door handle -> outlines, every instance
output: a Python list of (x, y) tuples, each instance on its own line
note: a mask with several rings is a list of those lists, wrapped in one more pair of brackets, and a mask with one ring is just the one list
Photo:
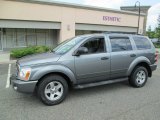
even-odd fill
[(109, 59), (109, 57), (102, 57), (101, 60), (105, 60)]
[(136, 54), (130, 54), (130, 57), (136, 57)]

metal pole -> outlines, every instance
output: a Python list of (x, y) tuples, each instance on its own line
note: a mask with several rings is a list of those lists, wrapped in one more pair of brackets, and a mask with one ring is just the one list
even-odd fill
[(137, 10), (139, 10), (138, 23), (137, 34), (139, 33), (140, 20), (140, 2), (138, 0), (135, 4), (135, 7), (138, 7), (136, 6), (137, 2), (139, 5), (139, 9)]

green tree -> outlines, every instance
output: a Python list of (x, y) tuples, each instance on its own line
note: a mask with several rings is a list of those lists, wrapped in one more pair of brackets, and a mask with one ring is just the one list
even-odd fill
[(160, 27), (160, 13), (157, 20), (158, 26), (159, 29)]
[(147, 32), (146, 32), (148, 37), (150, 38), (154, 38), (155, 36), (155, 31), (153, 31), (151, 30), (151, 26), (149, 26)]
[(157, 40), (160, 41), (160, 13), (157, 20), (157, 21), (158, 26), (156, 28), (155, 33), (156, 31), (155, 37), (159, 39)]

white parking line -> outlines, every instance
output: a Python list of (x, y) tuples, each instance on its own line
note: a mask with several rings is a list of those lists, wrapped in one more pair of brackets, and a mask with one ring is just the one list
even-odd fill
[(9, 64), (8, 71), (7, 81), (6, 84), (6, 88), (9, 88), (10, 84), (10, 80), (11, 70), (11, 64)]

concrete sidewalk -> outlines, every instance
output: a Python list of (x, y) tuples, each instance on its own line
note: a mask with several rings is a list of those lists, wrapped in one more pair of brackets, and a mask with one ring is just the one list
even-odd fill
[(11, 63), (13, 63), (17, 61), (15, 60), (10, 60), (10, 52), (0, 52), (0, 64)]

